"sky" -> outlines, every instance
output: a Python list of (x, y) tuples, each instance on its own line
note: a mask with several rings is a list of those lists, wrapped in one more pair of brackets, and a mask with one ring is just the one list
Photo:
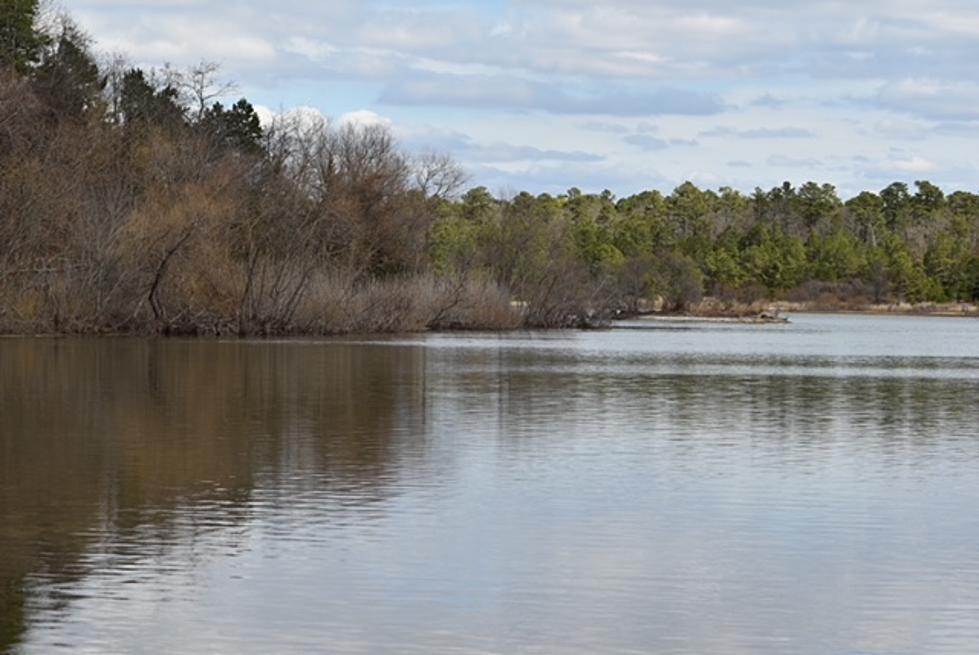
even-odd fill
[(835, 184), (843, 195), (882, 188), (891, 182), (928, 179), (947, 189), (979, 189), (979, 171), (974, 153), (979, 140), (979, 4), (973, 0), (867, 0), (795, 2), (788, 0), (488, 0), (453, 1), (295, 0), (221, 2), (200, 0), (64, 0), (64, 7), (91, 35), (102, 53), (121, 54), (141, 66), (189, 66), (203, 59), (220, 63), (224, 75), (267, 116), (286, 111), (316, 111), (338, 122), (386, 123), (408, 151), (450, 153), (467, 171), (470, 182), (500, 193), (610, 190), (620, 196), (646, 189), (668, 191), (688, 179), (703, 187), (750, 189), (811, 180)]

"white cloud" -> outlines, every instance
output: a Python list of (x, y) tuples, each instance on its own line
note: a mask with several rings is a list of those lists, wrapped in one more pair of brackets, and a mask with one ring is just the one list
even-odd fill
[(370, 110), (363, 109), (345, 113), (338, 118), (341, 125), (350, 125), (356, 127), (370, 127), (379, 126), (389, 128), (393, 126), (393, 120)]
[[(926, 175), (979, 185), (969, 138), (979, 131), (979, 76), (973, 63), (979, 55), (979, 13), (974, 0), (860, 0), (855, 3), (787, 3), (782, 0), (607, 0), (509, 0), (503, 3), (459, 2), (398, 3), (385, 0), (280, 0), (272, 7), (254, 0), (215, 4), (196, 0), (73, 0), (71, 10), (104, 50), (126, 52), (140, 65), (188, 65), (203, 58), (218, 61), (260, 110), (264, 122), (281, 113), (267, 108), (284, 104), (305, 121), (322, 120), (322, 111), (338, 116), (338, 122), (389, 125), (412, 147), (441, 144), (469, 165), (494, 177), (526, 175), (524, 185), (585, 186), (591, 170), (602, 184), (674, 184), (685, 170), (724, 185), (742, 182), (763, 185), (792, 176), (826, 179), (844, 189), (877, 177)], [(654, 158), (664, 175), (637, 175)], [(439, 125), (438, 134), (423, 135), (419, 125)], [(888, 153), (893, 144), (915, 148), (912, 152)]]
[(885, 167), (897, 172), (908, 173), (927, 173), (935, 171), (938, 167), (935, 163), (923, 157), (914, 155), (906, 158), (893, 159), (886, 163)]
[(719, 96), (713, 93), (675, 88), (664, 88), (637, 91), (614, 85), (595, 85), (591, 88), (579, 88), (577, 93), (566, 92), (560, 85), (538, 82), (516, 77), (473, 75), (466, 76), (430, 75), (425, 77), (394, 81), (385, 87), (380, 99), (384, 103), (398, 105), (413, 105), (503, 110), (538, 110), (558, 114), (579, 114), (616, 116), (691, 115), (709, 115), (723, 112), (724, 105)]
[(721, 137), (745, 139), (790, 139), (811, 138), (816, 135), (809, 129), (798, 127), (760, 127), (744, 129), (740, 129), (724, 126), (719, 126), (699, 133), (700, 137), (708, 138), (713, 137)]
[(663, 150), (669, 147), (670, 143), (666, 140), (647, 134), (636, 134), (628, 136), (623, 139), (626, 143), (644, 150)]
[(911, 114), (927, 118), (948, 119), (979, 119), (979, 83), (967, 80), (948, 81), (931, 78), (906, 78), (882, 84), (873, 100), (876, 104), (893, 111)]
[(307, 128), (330, 123), (330, 119), (315, 107), (301, 106), (288, 109), (275, 110), (263, 105), (255, 104), (254, 108), (263, 126), (268, 128), (280, 119), (294, 123), (301, 127)]

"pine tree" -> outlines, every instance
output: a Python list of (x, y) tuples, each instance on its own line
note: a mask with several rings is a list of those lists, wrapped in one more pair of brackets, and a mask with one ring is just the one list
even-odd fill
[(39, 61), (46, 38), (35, 27), (38, 9), (38, 0), (3, 0), (0, 4), (0, 68), (13, 67), (19, 74), (27, 74)]

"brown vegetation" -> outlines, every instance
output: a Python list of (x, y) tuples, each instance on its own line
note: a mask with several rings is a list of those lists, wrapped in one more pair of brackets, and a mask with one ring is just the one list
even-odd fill
[(93, 119), (44, 123), (46, 108), (25, 81), (11, 74), (0, 80), (0, 305), (0, 330), (21, 333), (135, 332), (271, 334), (397, 331), (429, 328), (489, 328), (517, 326), (521, 319), (504, 288), (476, 276), (440, 280), (429, 272), (428, 235), (445, 195), (453, 192), (462, 178), (447, 159), (430, 157), (414, 163), (397, 150), (389, 133), (379, 128), (332, 127), (327, 124), (281, 120), (264, 134), (266, 155), (256, 157), (219, 145), (206, 134), (142, 125), (137, 129)]

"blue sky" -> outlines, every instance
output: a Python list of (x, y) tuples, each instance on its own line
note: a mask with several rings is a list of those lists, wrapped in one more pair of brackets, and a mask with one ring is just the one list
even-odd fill
[(835, 184), (845, 194), (878, 189), (895, 180), (929, 179), (947, 188), (976, 190), (979, 174), (974, 155), (979, 115), (979, 7), (974, 0), (861, 0), (802, 3), (768, 0), (608, 0), (486, 0), (429, 2), (298, 0), (217, 2), (198, 0), (71, 0), (65, 7), (93, 36), (102, 52), (123, 54), (140, 65), (188, 65), (203, 59), (216, 61), (249, 99), (269, 113), (309, 107), (335, 120), (387, 123), (408, 149), (446, 151), (464, 165), (472, 182), (497, 191), (560, 192), (574, 185), (591, 192), (607, 188), (620, 195), (648, 188), (669, 190), (686, 179), (708, 187), (731, 186), (742, 189), (811, 180)]

